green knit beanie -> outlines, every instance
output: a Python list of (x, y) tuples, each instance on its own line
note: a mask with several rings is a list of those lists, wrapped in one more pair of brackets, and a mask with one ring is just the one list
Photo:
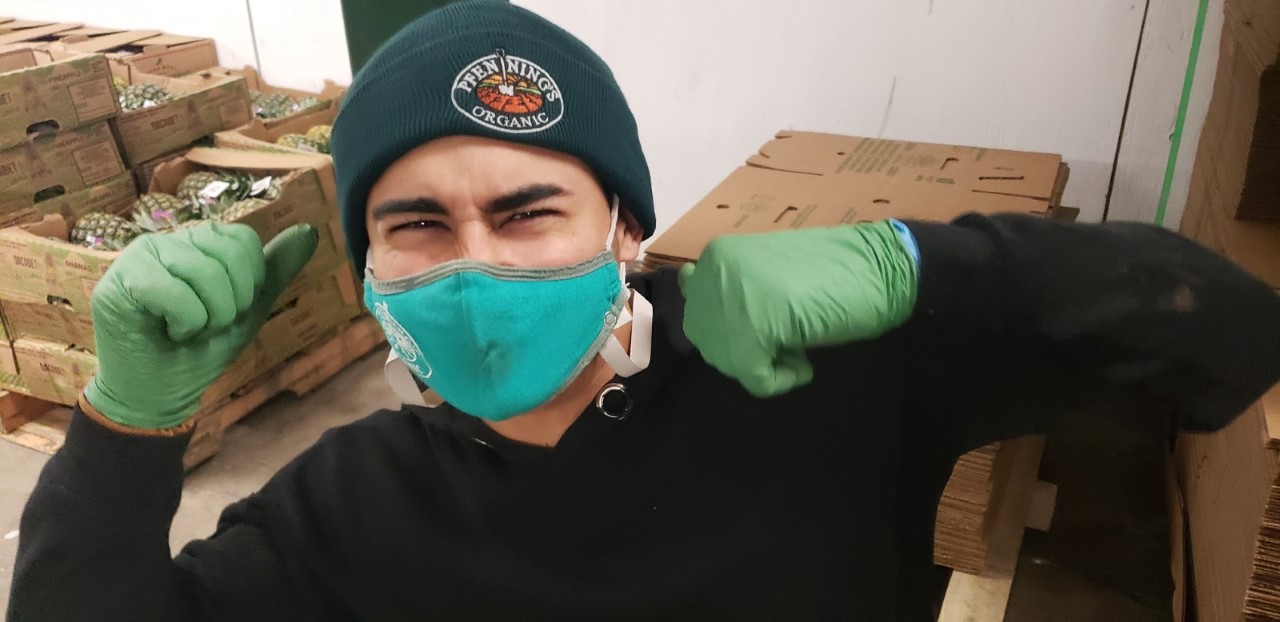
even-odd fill
[(393, 162), (410, 151), (434, 139), (454, 135), (472, 135), (541, 147), (575, 156), (585, 162), (640, 224), (647, 239), (656, 227), (649, 170), (638, 137), (635, 119), (608, 66), (585, 44), (561, 28), (527, 10), (502, 1), (478, 0), (451, 4), (416, 19), (384, 44), (355, 77), (333, 128), (331, 144), (344, 229), (351, 259), (362, 277), (369, 241), (364, 221), (369, 190)]

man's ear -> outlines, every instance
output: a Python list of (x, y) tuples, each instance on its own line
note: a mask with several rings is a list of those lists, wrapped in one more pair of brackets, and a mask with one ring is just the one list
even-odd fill
[(641, 242), (643, 237), (643, 230), (637, 221), (624, 206), (620, 206), (618, 226), (615, 232), (615, 237), (613, 247), (617, 258), (622, 262), (630, 262), (637, 259)]

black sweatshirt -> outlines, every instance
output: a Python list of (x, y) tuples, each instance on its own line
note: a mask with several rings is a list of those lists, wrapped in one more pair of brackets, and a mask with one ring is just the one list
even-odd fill
[(1060, 415), (1109, 399), (1145, 399), (1167, 405), (1182, 428), (1209, 431), (1225, 425), (1280, 378), (1280, 296), (1227, 261), (1174, 234), (1137, 224), (1062, 225), (1031, 218), (969, 216), (950, 224), (911, 223), (922, 253), (919, 302), (909, 323), (878, 340), (812, 351), (814, 383), (775, 399), (757, 400), (706, 364), (681, 333), (683, 301), (672, 271), (639, 275), (632, 284), (655, 304), (652, 366), (624, 382), (635, 409), (629, 417), (615, 421), (590, 408), (551, 450), (508, 442), (477, 420), (448, 409), (384, 411), (329, 433), (252, 496), (227, 508), (214, 535), (170, 556), (167, 533), (182, 491), (185, 437), (145, 437), (112, 432), (76, 411), (63, 449), (46, 465), (24, 514), (10, 612), (12, 620), (183, 620), (652, 619), (683, 618), (919, 620), (930, 616), (931, 550), (937, 502), (958, 456), (988, 442), (1046, 430)]

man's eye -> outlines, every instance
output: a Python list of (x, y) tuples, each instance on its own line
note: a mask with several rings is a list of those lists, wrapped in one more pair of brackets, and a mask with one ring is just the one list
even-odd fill
[(393, 232), (404, 230), (420, 230), (440, 228), (444, 228), (444, 222), (433, 220), (420, 220), (418, 221), (413, 221), (394, 226), (391, 230)]
[(554, 213), (554, 211), (549, 209), (535, 209), (516, 213), (506, 222), (512, 222), (535, 219), (544, 216), (550, 215)]

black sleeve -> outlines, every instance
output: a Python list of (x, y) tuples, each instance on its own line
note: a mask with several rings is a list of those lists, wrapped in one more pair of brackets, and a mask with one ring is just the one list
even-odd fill
[(1179, 428), (1196, 431), (1216, 430), (1226, 425), (1280, 379), (1280, 295), (1226, 259), (1182, 237), (1159, 228), (1135, 223), (1063, 224), (1032, 217), (1012, 216), (965, 216), (950, 224), (908, 222), (920, 248), (920, 285), (915, 313), (903, 330), (908, 349), (909, 402), (947, 430), (962, 452), (1001, 439), (1045, 431), (1058, 417), (1098, 401), (1144, 399), (1168, 405)]
[(180, 621), (187, 620), (330, 620), (338, 609), (325, 602), (324, 592), (274, 546), (268, 534), (251, 523), (237, 520), (255, 500), (243, 501), (225, 512), (211, 539), (190, 543), (176, 559), (170, 556), (169, 529), (181, 496), (183, 474), (182, 458), (189, 436), (159, 437), (126, 435), (106, 429), (75, 409), (63, 448), (48, 462), (23, 513), (8, 616), (13, 621), (76, 620)]

